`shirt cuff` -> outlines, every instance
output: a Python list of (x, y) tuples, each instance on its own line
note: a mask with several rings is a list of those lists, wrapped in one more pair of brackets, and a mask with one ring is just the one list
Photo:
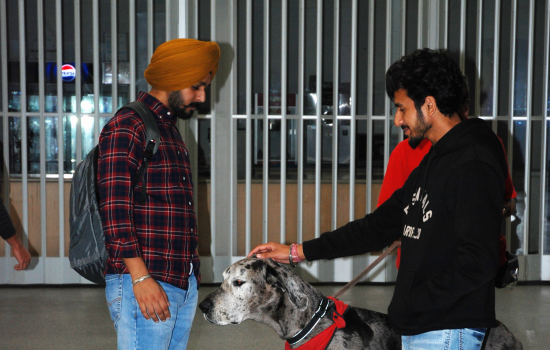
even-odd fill
[(124, 238), (116, 240), (111, 240), (111, 248), (109, 252), (113, 258), (129, 258), (140, 257), (142, 256), (139, 244), (133, 236), (132, 238)]
[(307, 241), (306, 241), (302, 243), (303, 253), (307, 261), (312, 261), (321, 259), (323, 257), (320, 255), (321, 249), (321, 245), (319, 239), (315, 239)]

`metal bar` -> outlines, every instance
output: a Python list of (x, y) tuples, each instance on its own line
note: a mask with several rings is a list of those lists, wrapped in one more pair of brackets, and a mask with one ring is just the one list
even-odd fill
[[(370, 0), (369, 7), (369, 31), (368, 35), (369, 45), (368, 43), (369, 51), (368, 78), (367, 93), (368, 91), (367, 100), (367, 116), (368, 120), (367, 124), (371, 134), (366, 140), (372, 140), (372, 128), (373, 124), (372, 120), (373, 108), (374, 80), (373, 78), (374, 74), (374, 32), (375, 10), (375, 0)], [(372, 205), (371, 201), (372, 181), (372, 150), (367, 153), (366, 182), (366, 208), (367, 214), (371, 212)], [(355, 138), (356, 133), (352, 133), (353, 137)], [(370, 148), (367, 145), (367, 152)], [(355, 174), (355, 167), (353, 170)]]
[[(444, 6), (443, 11), (443, 22), (444, 20), (443, 26), (444, 30), (443, 37), (443, 48), (447, 50), (448, 44), (448, 16), (449, 16), (448, 12), (449, 4), (449, 0), (444, 0), (443, 3)], [(495, 0), (498, 1), (500, 0)]]
[(478, 27), (476, 39), (476, 65), (477, 69), (475, 77), (475, 87), (476, 91), (475, 100), (475, 117), (480, 115), (481, 79), (480, 75), (481, 73), (481, 69), (482, 47), (482, 37), (483, 29), (482, 25), (483, 13), (483, 0), (479, 0), (478, 4), (477, 15), (477, 27)]
[[(231, 111), (232, 117), (230, 125), (230, 145), (231, 149), (230, 154), (231, 159), (230, 162), (231, 169), (230, 170), (230, 218), (231, 222), (230, 227), (230, 245), (229, 254), (236, 257), (238, 250), (237, 240), (238, 224), (237, 215), (238, 211), (237, 206), (238, 200), (237, 183), (238, 175), (237, 171), (238, 167), (237, 155), (237, 120), (233, 117), (236, 112), (237, 100), (237, 95), (238, 59), (236, 56), (232, 63), (232, 67), (230, 75), (231, 99)], [(230, 9), (232, 9), (231, 36), (230, 42), (233, 47), (237, 47), (238, 29), (237, 21), (238, 11), (235, 0), (231, 0)], [(235, 56), (239, 55), (235, 50)]]
[(100, 21), (99, 14), (99, 0), (94, 0), (93, 3), (93, 64), (94, 70), (93, 74), (94, 108), (94, 144), (97, 144), (99, 140), (100, 127), (99, 106), (100, 84), (100, 69), (99, 71), (100, 64), (99, 51), (100, 53), (99, 36), (99, 25)]
[(417, 39), (418, 47), (419, 49), (423, 48), (423, 35), (424, 25), (423, 27), (424, 21), (424, 12), (423, 14), (424, 7), (423, 0), (418, 0), (418, 23), (417, 28), (418, 30), (417, 35)]
[[(231, 89), (231, 107), (230, 109), (233, 120), (237, 114), (238, 96), (237, 97), (238, 85), (238, 53), (236, 49), (234, 55), (234, 59), (232, 59), (232, 65), (230, 73)], [(230, 6), (232, 13), (232, 20), (230, 25), (231, 27), (231, 46), (237, 48), (239, 26), (238, 23), (238, 8), (237, 4), (238, 0), (230, 0)], [(232, 155), (235, 159), (234, 167), (235, 165), (235, 180), (237, 179), (237, 175), (236, 171), (237, 163), (235, 155), (237, 153), (231, 152)], [(235, 133), (238, 128), (235, 127)], [(236, 133), (235, 135), (235, 143), (236, 141)], [(236, 142), (235, 145), (236, 148)]]
[(58, 128), (57, 132), (58, 146), (58, 181), (59, 225), (59, 257), (63, 258), (65, 256), (64, 251), (64, 233), (65, 229), (64, 210), (61, 209), (64, 208), (64, 152), (65, 152), (63, 139), (64, 135), (63, 128), (63, 85), (61, 68), (63, 63), (62, 59), (63, 55), (62, 24), (62, 5), (61, 0), (56, 0), (56, 47), (57, 75), (57, 106)]
[(194, 34), (196, 39), (198, 39), (199, 33), (199, 20), (198, 1), (200, 0), (194, 0), (194, 20), (195, 18), (194, 25)]
[[(7, 47), (7, 18), (6, 14), (7, 10), (5, 0), (0, 0), (1, 11), (0, 12), (0, 68), (2, 71), (2, 81), (1, 79), (2, 88), (1, 92), (2, 96), (2, 108), (3, 117), (2, 119), (3, 131), (2, 140), (9, 140), (8, 105), (8, 77), (7, 62), (8, 58)], [(10, 207), (9, 202), (10, 169), (9, 168), (10, 161), (9, 156), (9, 147), (4, 146), (3, 149), (3, 158), (6, 162), (5, 173), (3, 180), (3, 184), (0, 184), (2, 191), (0, 194), (8, 212)], [(10, 257), (10, 245), (6, 242), (4, 242), (5, 250), (5, 256)]]
[[(372, 117), (373, 113), (373, 103), (374, 81), (374, 29), (375, 27), (374, 23), (375, 19), (375, 0), (369, 0), (368, 28), (368, 67), (367, 90), (367, 117)], [(419, 0), (419, 7), (421, 1), (423, 1)]]
[(111, 62), (112, 84), (112, 112), (115, 113), (118, 109), (118, 30), (117, 25), (118, 21), (117, 16), (117, 0), (111, 0)]
[[(384, 140), (384, 174), (385, 174), (390, 154), (390, 146), (391, 126), (392, 118), (390, 115), (390, 104), (391, 100), (385, 96), (384, 113), (386, 117), (384, 121), (385, 125)], [(391, 44), (392, 22), (392, 1), (386, 3), (386, 41), (385, 64), (385, 70), (387, 70), (391, 64), (391, 53), (392, 49)]]
[(426, 33), (425, 37), (426, 41), (425, 47), (429, 47), (435, 49), (440, 47), (440, 42), (439, 38), (440, 32), (440, 2), (437, 0), (427, 0), (426, 10), (425, 13), (427, 17), (427, 26)]
[[(44, 104), (45, 88), (44, 75), (44, 35), (40, 34), (45, 32), (44, 24), (43, 3), (42, 1), (37, 1), (38, 55), (38, 65), (39, 75), (38, 79), (39, 99), (39, 114), (40, 112), (39, 122), (40, 138), (39, 136), (40, 159), (40, 223), (41, 245), (40, 255), (44, 257), (46, 256), (47, 231), (46, 188), (46, 158), (45, 135), (45, 123), (43, 115), (45, 107)], [(43, 282), (45, 279), (45, 272), (43, 276)]]
[[(217, 203), (216, 196), (217, 180), (216, 176), (217, 172), (217, 163), (216, 158), (217, 152), (211, 151), (211, 189), (210, 197), (211, 203)], [(216, 0), (212, 0), (210, 10), (211, 37), (210, 39), (215, 42), (216, 40), (216, 8), (215, 4)], [(215, 103), (215, 94), (212, 93), (210, 97), (211, 115), (211, 135), (217, 135), (217, 116), (216, 111), (213, 107)], [(210, 214), (211, 232), (216, 233), (217, 221), (217, 205), (210, 205)], [(211, 237), (212, 242), (211, 247), (212, 256), (214, 257), (217, 255), (216, 238), (216, 234), (212, 234)], [(217, 148), (217, 137), (211, 137), (211, 150), (216, 150)], [(217, 91), (217, 80), (213, 80), (211, 83), (211, 91)]]
[[(510, 25), (511, 29), (510, 48), (510, 65), (509, 88), (509, 112), (507, 120), (509, 124), (509, 128), (510, 132), (509, 136), (508, 145), (512, 144), (515, 131), (514, 126), (514, 102), (516, 59), (516, 42), (517, 20), (517, 0), (511, 0), (511, 21)], [(513, 152), (509, 152), (508, 155), (509, 164), (513, 164)], [(522, 245), (525, 252), (525, 239), (524, 239)], [(525, 220), (523, 227), (528, 228), (527, 223)], [(509, 150), (513, 150), (513, 148), (509, 146)], [(507, 237), (507, 239), (511, 237)]]
[[(532, 116), (532, 107), (533, 67), (534, 36), (534, 30), (535, 20), (534, 16), (535, 6), (534, 0), (529, 0), (529, 19), (528, 23), (529, 27), (528, 32), (528, 47), (527, 56), (528, 54), (527, 78), (526, 85), (527, 83), (526, 106), (526, 115), (529, 121)], [(530, 135), (527, 137), (530, 138)]]
[(340, 23), (339, 19), (340, 15), (340, 4), (339, 0), (334, 0), (334, 27), (333, 31), (334, 35), (333, 66), (333, 110), (332, 143), (332, 182), (331, 229), (334, 230), (337, 228), (338, 200), (338, 165), (339, 161), (338, 156), (338, 137), (339, 93), (339, 47)]
[[(45, 32), (44, 24), (43, 3), (42, 1), (37, 1), (37, 26), (38, 60), (38, 70), (39, 74), (38, 79), (39, 101), (39, 113), (41, 117), (44, 112), (44, 94), (45, 96), (44, 77), (45, 72), (44, 63), (44, 35), (41, 34)], [(45, 153), (41, 151), (41, 162), (44, 157)], [(41, 135), (42, 137), (42, 130)]]
[[(548, 111), (547, 98), (549, 90), (549, 81), (548, 76), (550, 68), (549, 66), (550, 56), (549, 52), (550, 44), (550, 1), (546, 1), (545, 22), (544, 43), (543, 78), (543, 94), (544, 98), (542, 98), (543, 127), (542, 144), (542, 156), (541, 179), (547, 179), (548, 174), (547, 161), (547, 149), (549, 140), (548, 137), (548, 122), (550, 122), (550, 118), (548, 118)], [(544, 242), (546, 233), (544, 230), (546, 220), (543, 214), (545, 210), (547, 192), (549, 188), (545, 192), (544, 187), (545, 185), (543, 180), (540, 202), (541, 213), (540, 220), (541, 233), (540, 246), (542, 247), (541, 252), (541, 259), (544, 254)], [(541, 266), (545, 265), (541, 261)]]
[[(406, 45), (406, 1), (408, 0), (403, 0), (402, 4), (401, 13), (401, 49), (400, 58), (405, 55)], [(399, 141), (401, 142), (404, 138), (404, 134), (401, 132), (399, 132)], [(390, 110), (390, 114), (391, 112), (391, 99), (390, 101), (388, 97), (388, 102)], [(391, 117), (391, 121), (393, 122), (394, 118), (393, 114)]]
[(245, 213), (246, 217), (245, 221), (246, 251), (247, 253), (251, 251), (251, 184), (252, 162), (252, 80), (252, 0), (247, 0), (246, 17), (246, 99), (246, 174), (245, 195), (246, 201), (245, 205), (246, 209)]
[(269, 205), (268, 199), (269, 189), (269, 106), (269, 71), (270, 56), (269, 45), (269, 11), (270, 1), (266, 0), (264, 2), (264, 53), (263, 57), (264, 61), (264, 79), (263, 102), (264, 106), (263, 115), (264, 120), (263, 131), (263, 175), (262, 188), (263, 192), (262, 229), (262, 243), (268, 243), (268, 225), (269, 213), (268, 209)]
[(282, 0), (281, 19), (281, 131), (280, 133), (281, 137), (280, 184), (280, 208), (280, 243), (285, 243), (286, 237), (286, 189), (287, 185), (286, 180), (287, 158), (287, 108), (288, 102), (287, 69), (288, 49), (287, 45), (288, 27), (288, 20), (287, 16), (288, 10), (288, 0)]
[(165, 7), (165, 27), (166, 31), (165, 36), (165, 41), (167, 41), (171, 40), (171, 8), (170, 4), (171, 4), (170, 0), (166, 0)]
[(75, 69), (76, 75), (74, 80), (76, 107), (76, 118), (77, 122), (76, 129), (76, 162), (79, 163), (82, 159), (82, 115), (81, 111), (82, 91), (82, 73), (81, 75), (82, 67), (81, 60), (82, 52), (81, 38), (80, 5), (80, 0), (74, 0), (74, 28), (75, 62)]
[(183, 19), (183, 25), (181, 24), (182, 22), (178, 22), (178, 29), (176, 32), (176, 38), (190, 38), (190, 24), (191, 20), (190, 1), (185, 1), (182, 3), (178, 3), (177, 10), (178, 14), (177, 15), (179, 19)]
[(128, 102), (136, 100), (136, 43), (136, 28), (135, 19), (136, 15), (135, 6), (135, 0), (129, 0), (129, 61), (130, 79), (129, 94), (130, 94)]
[(403, 0), (402, 3), (401, 13), (401, 17), (402, 21), (401, 20), (402, 25), (401, 32), (402, 43), (401, 52), (401, 56), (404, 56), (406, 51), (406, 23), (407, 15), (406, 17), (407, 0)]
[(461, 0), (461, 4), (460, 27), (460, 54), (459, 52), (460, 57), (459, 62), (461, 71), (465, 74), (465, 57), (466, 35), (466, 0)]
[[(528, 56), (526, 82), (527, 87), (526, 96), (526, 114), (527, 118), (526, 129), (526, 139), (525, 172), (526, 176), (525, 181), (525, 191), (526, 195), (525, 208), (525, 217), (524, 252), (529, 255), (529, 237), (531, 233), (528, 228), (531, 220), (530, 209), (531, 207), (530, 202), (531, 192), (530, 194), (531, 184), (531, 166), (532, 144), (531, 140), (532, 132), (532, 92), (533, 70), (534, 31), (534, 0), (529, 0), (529, 7), (528, 52), (527, 53)], [(544, 211), (540, 210), (540, 216)], [(543, 130), (539, 130), (540, 133)]]
[(323, 23), (323, 0), (317, 0), (317, 36), (316, 40), (317, 44), (316, 57), (316, 94), (317, 98), (316, 109), (316, 153), (315, 176), (315, 237), (320, 237), (320, 223), (321, 215), (320, 211), (321, 191), (321, 173), (322, 151), (321, 147), (322, 127), (323, 127), (321, 118), (322, 116), (322, 55)]
[[(501, 4), (500, 0), (495, 0), (495, 9), (494, 18), (495, 22), (494, 33), (494, 46), (493, 53), (494, 51), (493, 68), (493, 94), (492, 99), (493, 103), (492, 110), (493, 111), (492, 115), (494, 120), (496, 120), (498, 113), (499, 91), (499, 66), (500, 46), (499, 42), (500, 34), (500, 12)], [(509, 155), (510, 148), (508, 148), (507, 153)], [(510, 237), (507, 237), (508, 242)]]
[(21, 97), (20, 101), (21, 115), (21, 167), (22, 189), (22, 225), (24, 234), (23, 235), (22, 240), (25, 246), (28, 247), (28, 164), (28, 147), (27, 136), (28, 132), (27, 127), (27, 95), (26, 72), (26, 53), (25, 8), (25, 4), (24, 0), (18, 0), (19, 20), (19, 36), (20, 82)]
[(350, 110), (350, 153), (349, 182), (349, 221), (353, 221), (355, 218), (355, 186), (356, 142), (356, 124), (357, 102), (357, 34), (358, 0), (352, 0), (352, 4), (351, 45), (351, 67), (350, 90), (351, 107)]
[(149, 60), (152, 56), (154, 52), (154, 18), (153, 14), (154, 14), (153, 0), (147, 0), (147, 52)]
[(297, 242), (302, 244), (303, 238), (303, 183), (304, 171), (303, 166), (304, 158), (303, 154), (304, 148), (304, 137), (303, 133), (304, 125), (304, 94), (305, 50), (304, 46), (305, 42), (305, 0), (299, 0), (299, 42), (298, 46), (299, 50), (298, 65), (298, 95), (297, 104), (299, 117), (297, 130), (298, 136), (298, 148), (297, 152), (298, 168), (297, 191)]

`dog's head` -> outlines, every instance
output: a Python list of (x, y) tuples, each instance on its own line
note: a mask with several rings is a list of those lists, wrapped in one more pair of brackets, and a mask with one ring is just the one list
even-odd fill
[(199, 307), (204, 314), (205, 319), (212, 323), (220, 325), (237, 324), (247, 319), (251, 319), (268, 324), (282, 317), (287, 313), (304, 311), (308, 305), (308, 298), (304, 291), (309, 289), (306, 284), (287, 267), (275, 262), (270, 259), (264, 260), (253, 258), (248, 258), (239, 261), (227, 268), (223, 273), (224, 281), (219, 289), (211, 293), (200, 303)]

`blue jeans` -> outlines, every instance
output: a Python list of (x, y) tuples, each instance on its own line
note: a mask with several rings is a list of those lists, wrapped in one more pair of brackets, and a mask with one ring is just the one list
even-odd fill
[(188, 291), (178, 288), (163, 282), (158, 281), (167, 295), (170, 303), (169, 309), (171, 315), (170, 319), (156, 323), (152, 319), (147, 320), (143, 317), (138, 304), (134, 296), (130, 274), (107, 274), (106, 279), (106, 297), (110, 315), (117, 332), (118, 349), (166, 349), (173, 350), (186, 348), (198, 300), (197, 282), (193, 273), (190, 278)]
[(486, 328), (465, 328), (463, 329), (448, 329), (428, 332), (412, 336), (402, 336), (402, 349), (405, 350), (426, 349), (447, 350), (478, 350), (481, 348), (486, 331)]

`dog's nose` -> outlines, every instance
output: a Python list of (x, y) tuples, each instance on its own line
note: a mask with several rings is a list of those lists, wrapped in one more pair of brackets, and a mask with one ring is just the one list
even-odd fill
[(206, 299), (202, 301), (199, 305), (200, 310), (204, 313), (208, 313), (212, 307), (212, 303), (210, 299), (211, 298), (206, 298)]

